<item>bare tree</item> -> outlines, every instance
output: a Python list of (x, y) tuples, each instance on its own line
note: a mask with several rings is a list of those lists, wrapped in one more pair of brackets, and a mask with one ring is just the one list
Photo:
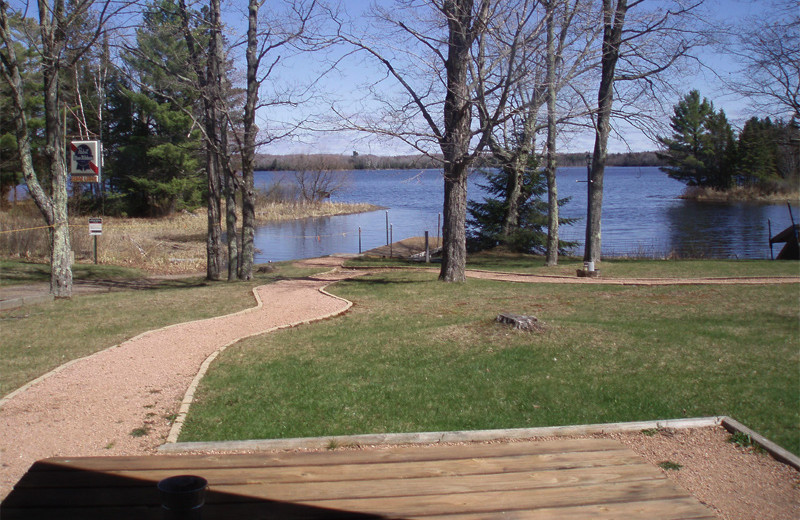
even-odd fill
[[(391, 94), (382, 94), (380, 85), (374, 84), (370, 90), (386, 109), (376, 118), (354, 118), (337, 111), (337, 115), (346, 120), (349, 128), (398, 139), (432, 158), (436, 147), (441, 153), (444, 181), (442, 264), (439, 279), (448, 282), (465, 281), (467, 176), (475, 159), (486, 146), (491, 128), (504, 116), (511, 85), (520, 75), (512, 66), (488, 80), (483, 91), (494, 103), (484, 105), (485, 115), (475, 119), (475, 68), (494, 74), (498, 69), (488, 62), (501, 63), (499, 55), (484, 54), (482, 63), (473, 66), (475, 56), (485, 49), (499, 50), (500, 46), (488, 47), (492, 23), (498, 28), (508, 18), (525, 17), (536, 1), (514, 0), (502, 2), (463, 0), (405, 0), (376, 12), (376, 22), (381, 28), (373, 29), (372, 38), (356, 36), (340, 27), (339, 35), (342, 40), (377, 60), (405, 94), (403, 102)], [(503, 34), (512, 38), (502, 53), (513, 54), (525, 38), (524, 24), (517, 24), (516, 28)], [(389, 40), (397, 37), (398, 45), (393, 47)]]
[[(493, 41), (504, 50), (496, 53), (504, 58), (498, 70), (488, 72), (485, 67), (479, 67), (476, 74), (478, 111), (482, 118), (489, 119), (490, 113), (484, 108), (495, 101), (485, 93), (493, 90), (485, 86), (485, 77), (499, 76), (506, 67), (517, 74), (507, 82), (510, 88), (505, 113), (495, 118), (488, 144), (493, 155), (507, 173), (506, 212), (503, 225), (503, 235), (508, 236), (517, 225), (521, 201), (523, 173), (537, 153), (536, 136), (545, 129), (547, 134), (544, 150), (545, 162), (544, 171), (548, 184), (548, 227), (547, 256), (548, 266), (557, 264), (559, 240), (558, 235), (559, 216), (556, 177), (556, 141), (558, 128), (578, 117), (586, 117), (585, 108), (576, 109), (572, 96), (561, 95), (563, 87), (568, 84), (575, 88), (579, 78), (593, 69), (593, 43), (599, 32), (587, 20), (586, 12), (591, 0), (542, 0), (533, 3), (524, 2), (518, 5), (513, 19), (503, 21), (503, 27), (522, 27), (524, 37), (514, 44), (515, 38), (503, 35), (503, 31), (492, 27)], [(542, 119), (541, 112), (546, 103), (547, 117)]]
[[(71, 253), (67, 205), (67, 189), (68, 177), (63, 144), (64, 131), (61, 121), (61, 79), (63, 72), (70, 69), (99, 39), (109, 18), (124, 6), (107, 1), (76, 0), (68, 7), (64, 0), (38, 0), (36, 7), (38, 14), (37, 33), (27, 41), (16, 40), (8, 22), (12, 12), (7, 0), (0, 0), (0, 55), (2, 79), (8, 84), (16, 123), (15, 132), (23, 175), (32, 198), (42, 214), (50, 233), (51, 273), (50, 291), (56, 298), (70, 298), (72, 291)], [(47, 184), (43, 186), (34, 168), (31, 143), (32, 131), (25, 108), (30, 96), (43, 96), (45, 120), (45, 153), (48, 165)], [(23, 83), (23, 65), (17, 57), (16, 45), (32, 46), (38, 49), (43, 82), (40, 92), (34, 94), (32, 86)], [(91, 12), (95, 15), (94, 30), (77, 41), (71, 40), (67, 29), (77, 20)]]
[[(524, 174), (535, 155), (535, 138), (538, 130), (537, 117), (544, 100), (541, 74), (539, 45), (544, 23), (536, 16), (539, 2), (523, 2), (516, 8), (515, 17), (510, 20), (489, 21), (489, 30), (480, 36), (475, 68), (472, 73), (476, 87), (476, 107), (483, 127), (488, 129), (487, 144), (493, 156), (508, 175), (505, 198), (506, 208), (502, 226), (502, 235), (507, 239), (518, 226), (520, 206), (529, 196), (523, 193)], [(505, 111), (499, 114), (496, 110), (498, 106), (505, 106)]]
[[(648, 4), (643, 0), (602, 0), (601, 16), (603, 29), (602, 49), (597, 104), (593, 116), (595, 135), (594, 153), (591, 160), (584, 260), (598, 262), (601, 254), (601, 221), (604, 177), (608, 142), (612, 127), (612, 116), (623, 117), (632, 124), (645, 122), (646, 115), (642, 107), (645, 102), (658, 103), (659, 87), (670, 87), (659, 82), (665, 72), (683, 59), (690, 58), (689, 50), (705, 41), (703, 33), (695, 30), (692, 16), (704, 0), (687, 1), (675, 0), (662, 3), (648, 11), (643, 10)], [(612, 111), (615, 91), (624, 105), (638, 107), (637, 112)], [(633, 8), (639, 8), (635, 17), (628, 16)], [(628, 90), (620, 92), (622, 83), (628, 84)]]
[(208, 280), (220, 280), (222, 275), (223, 256), (221, 218), (222, 174), (219, 152), (221, 148), (220, 123), (219, 110), (221, 93), (219, 87), (222, 67), (217, 50), (221, 40), (219, 0), (210, 0), (207, 24), (209, 29), (208, 48), (206, 52), (198, 42), (195, 30), (194, 14), (187, 7), (186, 0), (179, 0), (179, 9), (182, 21), (182, 32), (189, 51), (190, 65), (194, 71), (203, 106), (201, 121), (204, 137), (207, 183), (207, 210), (208, 226), (206, 244), (206, 256), (207, 260), (206, 275)]
[(758, 19), (749, 21), (747, 27), (739, 27), (736, 33), (737, 45), (726, 45), (725, 49), (735, 55), (742, 67), (730, 85), (735, 91), (746, 97), (766, 115), (793, 118), (800, 121), (800, 10), (796, 0), (772, 1), (771, 7), (764, 9)]
[[(248, 0), (248, 26), (246, 36), (246, 98), (243, 113), (243, 132), (240, 138), (236, 133), (242, 164), (242, 178), (241, 183), (242, 209), (241, 255), (239, 279), (251, 280), (255, 249), (254, 245), (255, 217), (254, 196), (255, 151), (258, 146), (287, 136), (294, 128), (259, 136), (259, 128), (256, 123), (257, 110), (271, 106), (295, 104), (290, 95), (270, 97), (262, 101), (259, 94), (263, 84), (269, 80), (281, 58), (276, 52), (282, 48), (292, 46), (307, 51), (325, 46), (328, 42), (308, 36), (310, 24), (318, 11), (317, 0), (286, 2), (287, 18), (282, 23), (274, 17), (259, 24), (259, 10), (264, 0)], [(266, 67), (261, 66), (266, 60)]]
[(332, 170), (323, 157), (306, 157), (301, 163), (294, 175), (296, 183), (300, 191), (300, 196), (305, 203), (319, 203), (329, 198), (334, 194), (344, 188), (346, 184), (346, 178), (342, 172), (337, 172)]

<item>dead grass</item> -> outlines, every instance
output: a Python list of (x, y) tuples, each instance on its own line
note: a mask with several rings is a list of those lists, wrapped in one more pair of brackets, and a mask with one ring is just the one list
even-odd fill
[(744, 186), (735, 186), (727, 190), (720, 190), (709, 187), (688, 187), (680, 197), (685, 199), (708, 202), (735, 202), (739, 201), (772, 203), (790, 201), (796, 201), (800, 200), (800, 192), (796, 191), (786, 192), (766, 192), (756, 187)]
[[(202, 209), (194, 212), (184, 212), (164, 218), (135, 218), (103, 217), (103, 235), (98, 237), (98, 262), (102, 264), (139, 268), (152, 273), (165, 274), (195, 273), (205, 270), (205, 245), (207, 225), (206, 211)], [(37, 209), (29, 202), (19, 204), (4, 214), (0, 225), (0, 252), (8, 258), (47, 262), (49, 257), (48, 232)], [(270, 222), (371, 211), (377, 208), (368, 204), (323, 203), (307, 204), (284, 202), (261, 203), (255, 210), (259, 224)], [(71, 238), (76, 262), (93, 262), (93, 238), (88, 235), (88, 216), (70, 217)]]

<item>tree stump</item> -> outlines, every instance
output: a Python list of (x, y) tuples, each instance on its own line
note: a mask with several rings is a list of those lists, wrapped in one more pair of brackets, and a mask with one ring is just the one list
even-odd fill
[(514, 329), (516, 329), (531, 332), (544, 332), (544, 325), (534, 316), (519, 315), (510, 313), (502, 313), (497, 316), (496, 321), (502, 323), (512, 325)]

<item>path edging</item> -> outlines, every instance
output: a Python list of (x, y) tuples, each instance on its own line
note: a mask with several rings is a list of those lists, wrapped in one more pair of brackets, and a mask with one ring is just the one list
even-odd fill
[(595, 424), (528, 428), (462, 431), (374, 434), (258, 440), (174, 443), (161, 445), (158, 449), (159, 453), (172, 454), (213, 451), (218, 452), (242, 452), (317, 449), (326, 449), (331, 447), (382, 446), (468, 442), (477, 442), (532, 439), (546, 437), (580, 436), (596, 434), (628, 432), (656, 429), (685, 429), (721, 426), (732, 433), (739, 432), (749, 435), (753, 442), (759, 445), (775, 459), (800, 471), (800, 458), (728, 416), (713, 416), (709, 417)]
[(158, 450), (163, 453), (179, 453), (203, 451), (260, 451), (310, 449), (323, 449), (333, 445), (340, 446), (380, 445), (384, 446), (418, 444), (433, 444), (457, 442), (483, 442), (488, 441), (530, 439), (542, 437), (576, 436), (617, 432), (625, 432), (667, 428), (698, 428), (720, 425), (724, 417), (705, 417), (701, 418), (677, 419), (547, 427), (461, 431), (402, 433), (369, 434), (337, 436), (233, 441), (199, 442), (187, 442), (161, 445)]
[(36, 384), (53, 376), (74, 364), (101, 354), (108, 351), (119, 348), (129, 343), (137, 340), (143, 337), (179, 326), (211, 320), (215, 320), (245, 313), (261, 308), (263, 304), (255, 291), (259, 288), (257, 287), (252, 289), (256, 300), (256, 306), (252, 307), (230, 314), (176, 323), (143, 332), (118, 344), (102, 349), (82, 357), (71, 360), (59, 366), (32, 380), (8, 394), (0, 398), (0, 407), (17, 395), (22, 393)]
[[(203, 362), (184, 395), (175, 419), (172, 424), (165, 444), (161, 446), (159, 450), (166, 446), (174, 445), (177, 441), (194, 398), (194, 394), (200, 382), (207, 372), (211, 364), (216, 358), (220, 354), (230, 346), (251, 337), (268, 333), (287, 328), (291, 328), (301, 325), (330, 318), (344, 313), (352, 307), (353, 303), (341, 297), (329, 293), (324, 289), (337, 281), (333, 281), (317, 289), (323, 294), (345, 303), (345, 308), (312, 319), (304, 320), (278, 326), (238, 338), (222, 346), (208, 356)], [(259, 304), (257, 309), (263, 305), (257, 290), (265, 285), (252, 289)]]

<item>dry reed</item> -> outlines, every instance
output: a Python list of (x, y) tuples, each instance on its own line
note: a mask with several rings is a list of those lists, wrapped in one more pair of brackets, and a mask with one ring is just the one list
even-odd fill
[[(207, 218), (204, 209), (161, 218), (135, 218), (103, 217), (103, 235), (98, 237), (98, 263), (138, 268), (154, 273), (187, 273), (205, 271)], [(0, 256), (5, 257), (45, 262), (49, 261), (49, 238), (48, 231), (37, 209), (31, 204), (22, 203), (3, 213), (3, 217), (0, 221)], [(291, 202), (262, 202), (257, 205), (256, 214), (259, 223), (372, 211), (377, 207), (366, 204), (323, 203), (307, 204)], [(94, 258), (93, 238), (88, 233), (88, 216), (70, 217), (71, 240), (76, 262), (92, 262)]]

